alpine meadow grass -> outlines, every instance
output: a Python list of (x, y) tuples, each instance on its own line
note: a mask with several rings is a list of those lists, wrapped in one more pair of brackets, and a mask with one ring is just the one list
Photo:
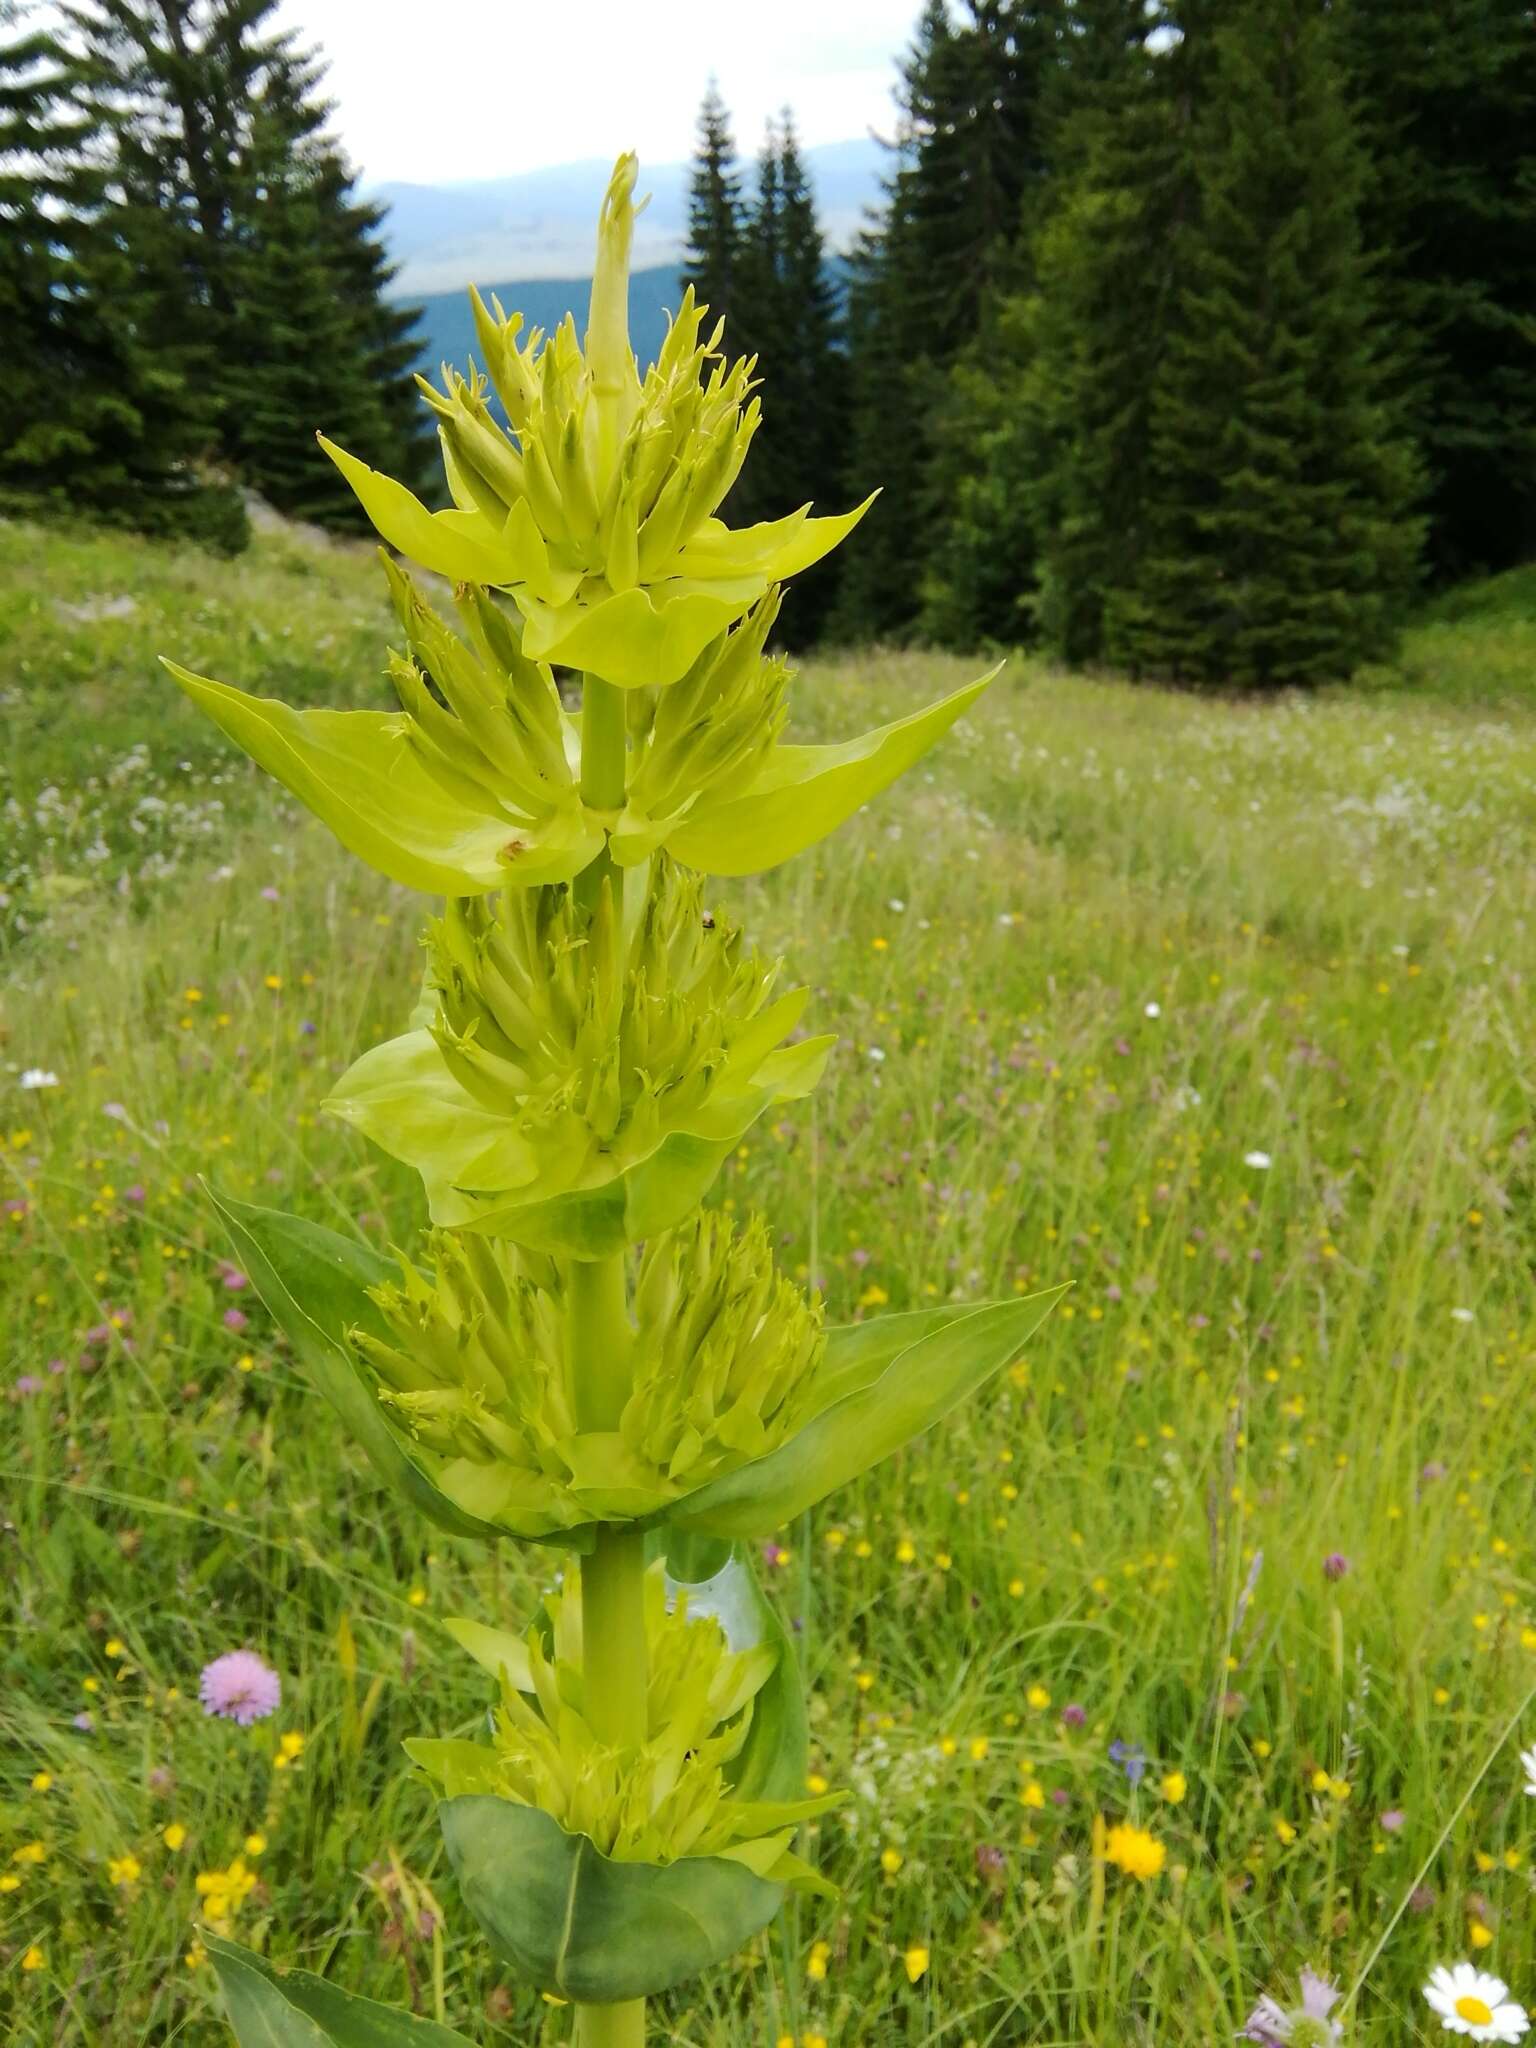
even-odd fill
[[(739, 1145), (716, 1198), (774, 1218), (782, 1264), (824, 1288), (831, 1320), (1076, 1282), (1014, 1370), (925, 1441), (776, 1535), (763, 1560), (814, 1702), (812, 1779), (854, 1791), (811, 1844), (840, 1901), (803, 1901), (702, 1988), (656, 2001), (656, 2038), (695, 2048), (1124, 2044), (1206, 2048), (1312, 1968), (1352, 1991), (1347, 2038), (1381, 2046), (1433, 2036), (1421, 1989), (1435, 1965), (1468, 1956), (1533, 2000), (1532, 1815), (1517, 1751), (1532, 1741), (1536, 1677), (1529, 993), (1536, 952), (1536, 712), (1526, 696), (1530, 620), (1474, 607), (1410, 634), (1401, 673), (1358, 690), (1240, 705), (1058, 675), (1016, 659), (929, 763), (847, 826), (838, 853), (711, 892), (811, 988), (813, 1025), (840, 1038), (819, 1097), (774, 1113)], [(560, 1565), (558, 1552), (489, 1555), (406, 1516), (331, 1422), (230, 1256), (198, 1181), (393, 1245), (421, 1222), (415, 1180), (317, 1107), (354, 1054), (395, 1026), (419, 978), (419, 899), (362, 871), (198, 722), (151, 660), (162, 647), (276, 695), (382, 706), (383, 594), (371, 555), (266, 536), (235, 566), (178, 550), (0, 526), (0, 698), (6, 707), (2, 1097), (4, 1686), (0, 1688), (0, 2037), (23, 2048), (228, 2040), (198, 1925), (212, 1898), (241, 1941), (494, 2043), (563, 2043), (570, 2015), (500, 1976), (470, 1931), (406, 1737), (476, 1731), (485, 1692), (440, 1625), (458, 1612), (521, 1618)], [(819, 740), (903, 714), (976, 673), (942, 656), (873, 653), (808, 662), (791, 688), (795, 728)], [(247, 1649), (280, 1680), (276, 1710), (248, 1724), (203, 1709), (199, 1674)]]

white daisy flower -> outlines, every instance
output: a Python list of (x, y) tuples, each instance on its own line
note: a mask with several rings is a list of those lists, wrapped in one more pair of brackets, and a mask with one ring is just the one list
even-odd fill
[(1465, 1960), (1450, 1967), (1437, 1966), (1424, 1990), (1425, 1999), (1441, 2019), (1443, 2031), (1461, 2035), (1477, 2041), (1508, 2043), (1518, 2041), (1527, 2033), (1530, 2023), (1524, 2007), (1508, 1999), (1508, 1985)]
[(1261, 1150), (1252, 1150), (1244, 1155), (1244, 1164), (1251, 1168), (1258, 1170), (1268, 1170), (1272, 1164), (1272, 1158), (1270, 1154)]
[(1536, 1746), (1520, 1752), (1519, 1760), (1526, 1773), (1526, 1795), (1536, 1797)]
[(59, 1087), (59, 1079), (56, 1073), (42, 1068), (27, 1068), (19, 1077), (18, 1086), (23, 1090), (32, 1091)]
[(1160, 1004), (1155, 1001), (1149, 1001), (1144, 1006), (1144, 1015), (1150, 1019), (1159, 1019), (1162, 1013)]

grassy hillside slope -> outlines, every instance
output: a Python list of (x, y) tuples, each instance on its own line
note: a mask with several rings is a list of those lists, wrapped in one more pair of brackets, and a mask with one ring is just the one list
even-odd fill
[[(843, 1899), (804, 1906), (704, 1989), (662, 2002), (660, 2039), (693, 2048), (1123, 2043), (1208, 2048), (1305, 1963), (1365, 1981), (1351, 2038), (1383, 2047), (1429, 2037), (1418, 1987), (1431, 1964), (1472, 1952), (1536, 1997), (1531, 1812), (1507, 1730), (1530, 1742), (1536, 1654), (1529, 1014), (1536, 955), (1536, 725), (1525, 624), (1506, 607), (1426, 623), (1404, 656), (1424, 685), (1249, 707), (1062, 678), (1016, 663), (941, 755), (815, 857), (719, 892), (814, 990), (811, 1017), (842, 1040), (818, 1100), (751, 1134), (721, 1182), (721, 1200), (768, 1209), (787, 1265), (824, 1285), (835, 1318), (1076, 1280), (1025, 1362), (930, 1440), (781, 1535), (764, 1566), (813, 1678), (817, 1771), (853, 1794), (811, 1844)], [(404, 1516), (338, 1435), (211, 1227), (198, 1176), (392, 1243), (418, 1220), (410, 1179), (320, 1112), (327, 1086), (358, 1048), (397, 1026), (415, 991), (420, 902), (362, 872), (195, 726), (151, 664), (158, 649), (247, 686), (310, 700), (373, 701), (385, 613), (368, 558), (265, 541), (241, 564), (0, 528), (0, 632), (12, 928), (0, 1037), (0, 1311), (9, 1340), (0, 1373), (0, 1874), (0, 2000), (8, 2042), (225, 2043), (196, 1930), (200, 1875), (222, 1872), (239, 1937), (510, 2048), (565, 2041), (570, 2018), (502, 1978), (468, 1927), (401, 1738), (474, 1729), (485, 1689), (440, 1628), (445, 1615), (522, 1611), (551, 1555), (487, 1557)], [(806, 731), (851, 732), (962, 678), (962, 664), (910, 655), (813, 664), (795, 687)], [(200, 1665), (246, 1643), (283, 1675), (280, 1715), (245, 1732), (197, 1709)], [(1093, 1860), (1095, 1815), (1144, 1826), (1164, 1855), (1144, 1882)]]

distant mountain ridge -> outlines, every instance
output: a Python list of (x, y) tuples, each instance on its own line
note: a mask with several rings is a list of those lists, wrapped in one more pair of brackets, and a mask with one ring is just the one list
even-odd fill
[[(446, 362), (463, 371), (471, 355), (483, 369), (467, 288), (423, 295), (417, 368), (435, 381), (439, 365)], [(536, 326), (550, 333), (569, 312), (575, 316), (579, 334), (584, 331), (590, 292), (589, 277), (504, 282), (480, 287), (488, 304), (493, 294), (507, 313), (522, 313), (525, 333)], [(631, 273), (629, 303), (630, 336), (642, 371), (655, 360), (683, 291), (682, 272), (676, 264), (662, 264)], [(829, 257), (825, 270), (836, 292), (847, 288), (849, 265), (842, 256)]]
[[(463, 288), (423, 296), (418, 368), (433, 379), (442, 361), (464, 371), (472, 354), (483, 369), (483, 353), (477, 344), (467, 289)], [(584, 330), (591, 282), (584, 277), (499, 283), (481, 286), (487, 304), (494, 291), (507, 313), (522, 312), (525, 332), (536, 326), (550, 333), (569, 312), (575, 315), (579, 332)], [(668, 314), (676, 308), (682, 293), (681, 271), (673, 263), (632, 272), (630, 282), (630, 334), (642, 370), (655, 359), (665, 335)]]
[[(419, 299), (498, 279), (579, 280), (591, 274), (594, 225), (612, 164), (593, 160), (489, 180), (440, 185), (388, 182), (370, 188), (366, 196), (390, 208), (382, 233), (401, 272), (393, 289), (398, 296)], [(804, 155), (828, 246), (842, 252), (850, 247), (867, 209), (879, 203), (887, 153), (873, 136), (806, 148)], [(635, 225), (634, 262), (642, 272), (678, 264), (686, 241), (689, 163), (641, 165), (641, 188), (651, 199)]]

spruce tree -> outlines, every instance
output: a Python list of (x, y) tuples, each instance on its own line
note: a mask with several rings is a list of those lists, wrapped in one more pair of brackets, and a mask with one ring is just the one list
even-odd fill
[(352, 176), (324, 131), (331, 109), (320, 93), (321, 66), (291, 32), (274, 28), (275, 0), (80, 0), (66, 11), (96, 115), (110, 136), (110, 170), (123, 205), (134, 210), (157, 340), (196, 358), (198, 384), (210, 394), (216, 449), (245, 482), (284, 510), (355, 527), (358, 514), (315, 441), (323, 368), (327, 416), (370, 461), (418, 475), (426, 438), (408, 386), (410, 312), (388, 305), (383, 292), (392, 274), (377, 239), (379, 212), (355, 201)]
[[(765, 422), (764, 453), (756, 458), (730, 497), (731, 515), (745, 523), (778, 517), (809, 502), (826, 509), (841, 494), (846, 447), (847, 361), (841, 334), (841, 308), (791, 112), (785, 109), (778, 123), (769, 125), (757, 166), (756, 191), (744, 224), (736, 275), (735, 345), (755, 355)], [(810, 571), (796, 583), (793, 609), (784, 622), (790, 638), (802, 644), (821, 636), (836, 588), (831, 564)]]
[(1207, 44), (1202, 93), (1175, 113), (1188, 137), (1193, 204), (1172, 226), (1172, 290), (1161, 307), (1158, 357), (1149, 383), (1145, 454), (1133, 492), (1133, 546), (1107, 565), (1102, 652), (1116, 666), (1209, 682), (1264, 685), (1337, 678), (1389, 647), (1395, 619), (1413, 582), (1421, 529), (1410, 509), (1418, 478), (1399, 417), (1386, 401), (1369, 275), (1357, 223), (1363, 164), (1342, 81), (1330, 49), (1324, 0), (1225, 0), (1213, 22), (1186, 30), (1191, 45)]
[[(733, 321), (735, 275), (741, 248), (744, 212), (741, 185), (729, 113), (712, 78), (698, 116), (698, 137), (689, 186), (689, 236), (684, 256), (683, 281), (715, 317)], [(733, 324), (728, 327), (735, 347)]]
[(852, 462), (860, 471), (876, 466), (887, 487), (864, 526), (864, 544), (845, 571), (836, 625), (851, 638), (901, 637), (916, 625), (933, 529), (933, 425), (943, 412), (949, 368), (980, 330), (993, 295), (1010, 283), (1021, 221), (1043, 177), (1051, 75), (1059, 61), (1064, 0), (992, 5), (973, 0), (956, 20), (941, 0), (927, 0), (898, 87), (899, 120), (884, 210), (857, 250), (850, 280), (849, 328), (853, 384)]
[(1536, 11), (1527, 0), (1349, 0), (1337, 10), (1337, 30), (1352, 87), (1367, 125), (1371, 162), (1363, 198), (1365, 242), (1377, 257), (1382, 316), (1405, 344), (1401, 386), (1429, 474), (1429, 560), (1441, 579), (1536, 558), (1536, 125)]
[[(1054, 563), (1039, 556), (1082, 536), (1082, 506), (1116, 494), (1126, 454), (1124, 432), (1113, 438), (1110, 478), (1091, 473), (1085, 429), (1108, 406), (1133, 408), (1150, 370), (1139, 310), (1144, 267), (1155, 258), (1161, 152), (1147, 118), (1150, 14), (1143, 0), (1066, 0), (1054, 64), (1041, 78), (1042, 173), (1023, 193), (1018, 238), (998, 264), (995, 289), (972, 342), (959, 353), (931, 413), (927, 491), (934, 513), (921, 581), (923, 635), (963, 648), (1032, 639), (1045, 627), (1058, 644), (1078, 639), (1081, 628), (1053, 617), (1060, 583)], [(1072, 233), (1055, 224), (1083, 203), (1084, 165), (1097, 154), (1100, 180), (1123, 190), (1120, 218), (1097, 206), (1091, 232), (1098, 263), (1081, 264)], [(1070, 381), (1071, 391), (1044, 408), (1040, 378)], [(1120, 261), (1105, 264), (1103, 238), (1119, 236), (1126, 242)], [(1113, 154), (1134, 167), (1124, 181), (1104, 175)], [(1071, 430), (1064, 438), (1049, 423), (1054, 414)], [(1068, 523), (1066, 502), (1076, 499), (1078, 512)]]
[(20, 501), (171, 533), (186, 532), (213, 546), (235, 549), (246, 539), (243, 509), (233, 491), (203, 478), (199, 465), (211, 425), (193, 376), (194, 362), (174, 337), (162, 342), (153, 315), (150, 256), (137, 212), (103, 173), (100, 130), (69, 53), (56, 36), (12, 6), (0, 8), (0, 320), (10, 344), (8, 373), (0, 397), (0, 493)]

